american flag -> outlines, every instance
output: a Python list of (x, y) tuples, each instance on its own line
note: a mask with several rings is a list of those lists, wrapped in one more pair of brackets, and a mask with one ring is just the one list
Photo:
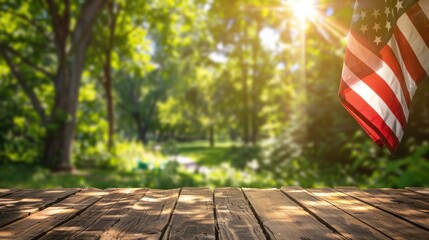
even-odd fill
[(376, 144), (381, 147), (386, 146), (392, 153), (396, 150), (403, 136), (410, 110), (410, 103), (419, 84), (428, 76), (429, 70), (429, 0), (357, 0), (355, 7), (346, 50), (339, 93), (339, 97), (342, 104), (357, 121)]

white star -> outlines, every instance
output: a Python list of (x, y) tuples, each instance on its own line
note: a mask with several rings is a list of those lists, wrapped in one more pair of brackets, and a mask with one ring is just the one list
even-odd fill
[(374, 9), (374, 12), (372, 14), (375, 18), (375, 19), (380, 15), (379, 10), (380, 9)]
[(377, 36), (376, 36), (375, 40), (373, 42), (377, 44), (377, 46), (382, 42), (381, 37)]
[(387, 21), (386, 26), (385, 26), (388, 31), (390, 31), (391, 27), (391, 22)]
[(385, 13), (388, 18), (391, 13), (390, 8), (386, 7), (385, 10), (385, 12), (383, 13)]
[(360, 30), (363, 34), (367, 31), (368, 31), (368, 27), (367, 26), (369, 25), (363, 25), (362, 23)]
[(367, 11), (361, 11), (361, 19), (364, 20), (367, 16)]
[(398, 11), (403, 8), (403, 1), (399, 0), (396, 5), (395, 7), (397, 8), (397, 12)]
[(379, 23), (375, 23), (373, 29), (377, 32), (379, 32), (377, 31), (381, 29), (379, 28), (381, 28)]

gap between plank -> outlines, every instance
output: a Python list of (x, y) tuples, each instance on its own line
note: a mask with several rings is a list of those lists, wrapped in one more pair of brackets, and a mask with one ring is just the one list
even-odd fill
[[(25, 215), (17, 218), (3, 225), (0, 225), (0, 228), (2, 228), (14, 223), (27, 217), (34, 214), (39, 212), (53, 205), (62, 201), (71, 196), (76, 194), (82, 190), (80, 187), (77, 191), (68, 195), (58, 198), (51, 202), (38, 208), (37, 209), (37, 210), (33, 212), (29, 212)], [(45, 191), (51, 190), (55, 190), (53, 189), (49, 189)], [(17, 192), (12, 192), (15, 193)]]
[[(99, 201), (106, 196), (102, 196), (104, 197), (100, 198), (92, 203), (93, 204), (90, 204), (78, 211), (74, 214), (72, 215), (68, 218), (64, 220), (59, 222), (60, 223), (55, 224), (51, 230), (52, 230), (61, 225), (62, 225), (67, 222), (71, 220), (79, 215), (89, 208), (89, 207), (93, 205)], [(50, 230), (42, 233), (41, 233), (33, 238), (34, 239), (38, 239), (46, 235)], [(109, 194), (105, 195), (108, 196), (108, 195)]]
[[(419, 194), (427, 197), (428, 195), (429, 197), (429, 195), (420, 191), (419, 190), (419, 189), (412, 187), (407, 187), (404, 189), (414, 193), (418, 193)], [(424, 188), (424, 187), (420, 189), (424, 190), (422, 189), (426, 189), (428, 188)]]
[(213, 211), (215, 224), (215, 239), (218, 240), (220, 239), (219, 234), (218, 218), (217, 216), (216, 209), (215, 192), (216, 189), (212, 190), (213, 207)]
[(168, 221), (164, 228), (163, 227), (162, 232), (159, 239), (164, 239), (164, 235), (169, 233), (166, 233), (169, 231), (169, 227), (171, 222), (172, 216), (173, 216), (175, 211), (176, 211), (176, 207), (179, 199), (181, 195), (182, 191), (183, 188), (180, 188), (179, 192), (174, 205), (173, 208), (173, 209), (170, 214)]
[[(350, 214), (345, 210), (341, 208), (335, 204), (330, 201), (322, 199), (316, 196), (316, 195), (309, 191), (306, 192), (308, 192), (315, 197), (327, 202), (337, 208), (344, 213), (349, 215), (366, 225), (373, 229), (374, 229), (384, 235), (388, 238), (393, 240), (393, 238), (382, 231), (374, 227), (370, 224), (360, 219), (352, 214)], [(338, 191), (334, 189), (333, 189), (331, 190)], [(341, 191), (340, 193), (342, 193)]]
[(239, 188), (247, 202), (252, 212), (255, 217), (255, 218), (259, 224), (263, 232), (266, 239), (269, 240), (271, 239), (267, 230), (264, 226), (262, 221), (258, 216), (256, 212), (256, 211), (253, 206), (250, 202), (245, 192), (242, 188)]
[[(112, 206), (107, 210), (105, 211), (103, 215), (101, 215), (97, 218), (90, 224), (84, 229), (82, 230), (77, 234), (74, 236), (77, 236), (85, 231), (93, 225), (91, 224), (93, 224), (102, 217), (104, 216), (104, 214), (108, 212), (116, 206), (121, 200), (125, 198), (125, 199), (140, 189), (137, 188), (132, 190), (131, 191), (121, 198)], [(99, 199), (99, 201), (113, 193), (114, 191), (120, 189), (118, 188), (110, 188), (105, 190), (112, 190), (110, 193), (103, 197)], [(121, 218), (118, 218), (111, 226), (104, 230), (107, 231), (111, 228), (118, 222), (119, 222)], [(150, 189), (146, 189), (146, 193), (145, 191), (142, 197), (143, 198), (149, 190)], [(121, 216), (123, 217), (130, 209)], [(140, 198), (136, 203), (141, 200)], [(78, 216), (74, 216), (73, 218), (77, 217)], [(71, 218), (70, 220), (72, 220)]]
[[(318, 216), (302, 204), (297, 200), (292, 197), (288, 194), (280, 189), (279, 189), (281, 193), (287, 197), (294, 202), (304, 210), (317, 219), (317, 220), (335, 233), (339, 235), (341, 238), (346, 239), (350, 239), (346, 237), (345, 237), (327, 222), (320, 217)], [(304, 189), (304, 188), (302, 189), (306, 191), (308, 191)]]
[(8, 192), (0, 193), (0, 197), (5, 197), (10, 195), (14, 193), (16, 193), (24, 189), (13, 189)]
[(393, 212), (387, 210), (383, 208), (371, 203), (359, 198), (345, 192), (339, 189), (336, 189), (336, 190), (361, 202), (371, 206), (389, 214), (390, 214), (407, 222), (424, 230), (429, 231), (429, 229), (423, 226), (421, 226), (404, 217)]

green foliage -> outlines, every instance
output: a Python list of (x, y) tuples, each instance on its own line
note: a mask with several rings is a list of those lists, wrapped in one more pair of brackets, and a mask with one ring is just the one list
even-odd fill
[(245, 146), (241, 147), (233, 146), (228, 150), (227, 155), (232, 159), (231, 164), (234, 167), (238, 169), (245, 169), (243, 168), (250, 166), (248, 165), (254, 162), (260, 161), (262, 158), (261, 153), (262, 155), (262, 149), (258, 146)]
[(8, 99), (8, 101), (0, 101), (0, 162), (13, 162), (20, 161), (29, 163), (32, 162), (37, 162), (40, 157), (40, 149), (43, 143), (44, 129), (38, 123), (40, 119), (34, 111), (32, 111), (31, 105), (11, 77), (4, 72), (4, 74), (0, 74), (0, 94), (3, 99)]
[(403, 157), (393, 157), (386, 151), (377, 150), (372, 142), (368, 140), (364, 140), (360, 143), (350, 144), (346, 145), (351, 151), (351, 157), (353, 161), (348, 168), (350, 176), (358, 176), (355, 181), (360, 185), (367, 186), (386, 186), (396, 187), (417, 186), (426, 185), (429, 180), (429, 176), (426, 174), (429, 166), (429, 162), (427, 158), (429, 151), (429, 147), (428, 142), (424, 142), (420, 145), (410, 142), (407, 144), (413, 148), (412, 152)]
[(41, 188), (64, 187), (95, 187), (99, 188), (124, 187), (140, 187), (163, 188), (175, 188), (187, 185), (192, 186), (194, 180), (186, 175), (180, 175), (176, 173), (175, 166), (170, 164), (165, 167), (164, 171), (154, 170), (143, 170), (135, 172), (127, 172), (109, 169), (90, 169), (82, 170), (72, 173), (52, 173), (48, 170), (35, 165), (11, 164), (6, 165), (1, 165), (0, 172), (2, 178), (0, 183), (2, 187), (14, 188)]
[[(406, 135), (395, 157), (375, 146), (338, 102), (337, 95), (345, 46), (346, 31), (336, 25), (347, 26), (351, 21), (353, 1), (320, 0), (321, 10), (319, 17), (334, 25), (335, 33), (313, 24), (302, 27), (280, 1), (207, 0), (176, 1), (114, 0), (115, 28), (111, 50), (112, 99), (114, 104), (114, 133), (116, 141), (113, 147), (107, 147), (109, 125), (106, 108), (107, 96), (104, 75), (112, 16), (105, 8), (96, 21), (78, 94), (79, 98), (73, 147), (73, 162), (79, 170), (75, 173), (52, 173), (37, 165), (41, 160), (47, 130), (58, 129), (63, 121), (72, 121), (72, 115), (62, 111), (52, 112), (56, 90), (49, 73), (55, 73), (59, 64), (56, 55), (53, 26), (46, 3), (42, 1), (0, 1), (0, 47), (7, 46), (20, 54), (9, 52), (12, 60), (19, 68), (25, 82), (34, 93), (51, 121), (44, 121), (18, 79), (13, 74), (4, 58), (0, 57), (0, 176), (0, 187), (146, 187), (167, 188), (187, 186), (212, 186), (273, 187), (285, 185), (301, 185), (307, 187), (346, 185), (379, 187), (428, 186), (429, 166), (429, 112), (427, 105), (429, 94), (429, 81), (421, 85), (414, 99)], [(189, 158), (199, 166), (191, 171), (181, 164), (173, 160), (179, 157)], [(70, 27), (75, 26), (82, 1), (71, 3), (72, 22)], [(210, 147), (209, 139), (214, 140), (214, 147)], [(300, 39), (305, 32), (305, 42)], [(245, 140), (246, 131), (250, 138)]]

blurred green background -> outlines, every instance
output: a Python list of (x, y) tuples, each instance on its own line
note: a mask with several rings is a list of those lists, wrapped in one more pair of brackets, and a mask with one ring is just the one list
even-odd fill
[(190, 186), (207, 186), (278, 187), (288, 185), (311, 187), (346, 185), (373, 187), (429, 186), (429, 82), (423, 82), (415, 96), (408, 126), (399, 150), (392, 156), (384, 149), (378, 149), (336, 99), (347, 35), (355, 1), (313, 0), (302, 1), (226, 0), (166, 0), (46, 1), (0, 0), (0, 188), (96, 187), (139, 187), (168, 188)]

